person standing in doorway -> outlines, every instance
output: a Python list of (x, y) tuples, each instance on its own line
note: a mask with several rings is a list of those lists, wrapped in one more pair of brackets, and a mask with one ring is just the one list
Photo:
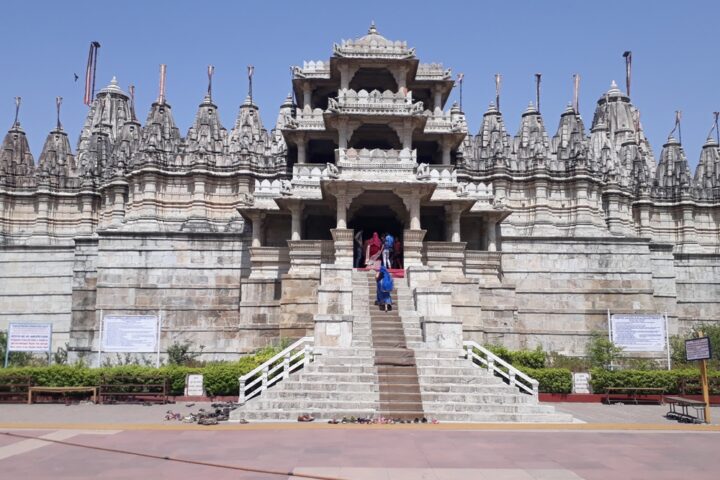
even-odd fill
[(394, 251), (394, 237), (389, 233), (385, 233), (383, 242), (382, 259), (382, 263), (385, 268), (392, 268), (391, 259), (392, 252)]
[(379, 270), (375, 275), (376, 282), (377, 286), (376, 301), (382, 311), (388, 311), (392, 309), (392, 302), (391, 293), (394, 287), (392, 276), (385, 266), (381, 265)]
[(377, 232), (374, 232), (372, 238), (368, 240), (366, 248), (365, 263), (366, 266), (374, 269), (378, 267), (380, 263), (380, 258), (382, 250), (382, 243), (379, 236), (378, 236)]
[(399, 239), (395, 239), (395, 242), (393, 252), (393, 261), (395, 268), (403, 269), (403, 253), (402, 244)]

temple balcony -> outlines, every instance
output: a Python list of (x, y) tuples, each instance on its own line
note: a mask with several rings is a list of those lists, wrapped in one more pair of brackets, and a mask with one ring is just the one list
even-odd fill
[(316, 61), (304, 61), (302, 67), (294, 66), (292, 70), (294, 80), (295, 79), (330, 79), (331, 75), (330, 62)]
[(415, 78), (416, 81), (431, 81), (452, 80), (451, 74), (451, 70), (438, 63), (424, 64), (419, 64)]
[(288, 117), (284, 129), (287, 130), (315, 131), (325, 131), (326, 127), (323, 115), (323, 110), (319, 108), (314, 109), (306, 108), (298, 110), (295, 117)]
[(404, 149), (400, 150), (390, 149), (336, 149), (336, 162), (339, 172), (339, 178), (343, 180), (357, 180), (374, 182), (381, 181), (417, 181), (416, 173), (417, 163), (417, 150)]
[(423, 115), (423, 102), (413, 102), (411, 91), (406, 94), (399, 92), (373, 90), (369, 92), (365, 90), (356, 91), (351, 89), (344, 89), (339, 92), (338, 97), (329, 99), (328, 113), (361, 115), (394, 116)]
[(463, 136), (467, 134), (467, 124), (464, 116), (451, 113), (425, 111), (427, 118), (424, 130), (424, 134), (462, 134)]

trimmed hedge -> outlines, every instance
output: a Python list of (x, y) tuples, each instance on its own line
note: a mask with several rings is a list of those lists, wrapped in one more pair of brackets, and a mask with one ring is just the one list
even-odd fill
[(518, 368), (522, 368), (541, 369), (546, 367), (546, 353), (539, 348), (534, 350), (524, 350), (512, 351), (501, 345), (486, 345), (486, 348), (499, 357), (509, 363)]
[[(608, 387), (627, 388), (663, 388), (666, 394), (701, 394), (699, 370), (693, 369), (671, 370), (629, 370), (609, 371), (601, 369), (592, 369), (591, 385), (594, 393), (604, 393)], [(708, 373), (711, 394), (716, 395), (720, 394), (720, 371), (713, 371)]]
[(572, 389), (572, 374), (569, 369), (559, 368), (541, 368), (537, 369), (517, 366), (524, 373), (539, 381), (539, 392), (544, 393), (571, 393)]
[(244, 357), (236, 362), (218, 363), (209, 364), (203, 367), (188, 367), (173, 365), (158, 368), (136, 365), (94, 368), (79, 366), (55, 365), (44, 367), (23, 367), (0, 369), (0, 384), (19, 383), (20, 379), (30, 378), (33, 384), (39, 386), (95, 386), (101, 384), (101, 378), (124, 377), (131, 377), (134, 383), (156, 383), (158, 376), (167, 376), (171, 395), (182, 395), (184, 391), (186, 374), (203, 373), (206, 392), (211, 396), (224, 395), (237, 395), (239, 388), (238, 378), (252, 370), (275, 355), (280, 350), (269, 348), (252, 355)]

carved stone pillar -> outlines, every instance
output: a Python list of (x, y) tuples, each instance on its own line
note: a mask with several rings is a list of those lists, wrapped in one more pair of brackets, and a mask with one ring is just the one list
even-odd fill
[(299, 203), (295, 203), (288, 206), (291, 213), (291, 241), (301, 240), (302, 235), (301, 228), (301, 224), (303, 209), (303, 205)]
[(304, 135), (299, 137), (297, 142), (298, 158), (298, 164), (304, 164), (307, 162), (306, 149), (306, 140)]
[(307, 107), (312, 108), (311, 101), (312, 94), (310, 82), (304, 82), (303, 85), (303, 108)]
[(491, 252), (497, 251), (496, 225), (496, 221), (493, 219), (487, 219), (486, 222), (486, 238), (487, 250)]
[(335, 244), (335, 265), (338, 265), (352, 267), (353, 261), (353, 230), (342, 228), (338, 228), (330, 230)]
[(405, 268), (413, 266), (422, 266), (422, 256), (423, 240), (427, 230), (416, 229), (412, 229), (404, 230), (403, 237), (403, 246), (404, 264)]
[(447, 138), (443, 138), (442, 143), (442, 164), (445, 165), (451, 165), (451, 152), (450, 143)]
[(247, 214), (251, 220), (252, 224), (252, 234), (251, 247), (258, 247), (262, 246), (263, 226), (265, 214), (260, 212), (252, 212)]
[(442, 91), (439, 87), (438, 85), (434, 90), (434, 111), (436, 115), (442, 115)]

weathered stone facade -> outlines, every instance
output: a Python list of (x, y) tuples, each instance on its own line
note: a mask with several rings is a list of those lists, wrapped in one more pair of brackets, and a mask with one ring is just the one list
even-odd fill
[(2, 143), (0, 170), (0, 330), (11, 321), (53, 321), (56, 347), (68, 342), (73, 355), (97, 352), (100, 313), (163, 313), (162, 347), (187, 339), (213, 358), (232, 358), (282, 337), (298, 337), (314, 331), (316, 323), (329, 331), (345, 331), (352, 308), (353, 230), (373, 228), (373, 221), (402, 238), (408, 286), (424, 326), (425, 341), (445, 348), (461, 324), (465, 338), (523, 347), (541, 346), (571, 354), (582, 353), (588, 333), (606, 326), (607, 311), (668, 312), (672, 334), (695, 323), (720, 320), (720, 148), (711, 133), (693, 178), (680, 143), (671, 136), (663, 147), (657, 164), (630, 99), (614, 85), (599, 99), (588, 135), (578, 112), (570, 107), (562, 114), (556, 135), (549, 137), (540, 113), (531, 105), (523, 114), (519, 132), (513, 137), (506, 131), (501, 112), (491, 103), (477, 135), (468, 134), (464, 112), (446, 103), (454, 84), (449, 71), (438, 64), (421, 64), (406, 43), (386, 40), (372, 27), (367, 36), (335, 45), (330, 61), (308, 62), (293, 70), (293, 95), (282, 104), (274, 128), (269, 133), (260, 122), (258, 107), (246, 99), (230, 132), (221, 125), (211, 95), (206, 95), (185, 138), (179, 132), (164, 94), (152, 105), (144, 126), (136, 119), (134, 105), (114, 79), (93, 101), (74, 155), (60, 123), (50, 132), (36, 165), (19, 122), (15, 122)]

